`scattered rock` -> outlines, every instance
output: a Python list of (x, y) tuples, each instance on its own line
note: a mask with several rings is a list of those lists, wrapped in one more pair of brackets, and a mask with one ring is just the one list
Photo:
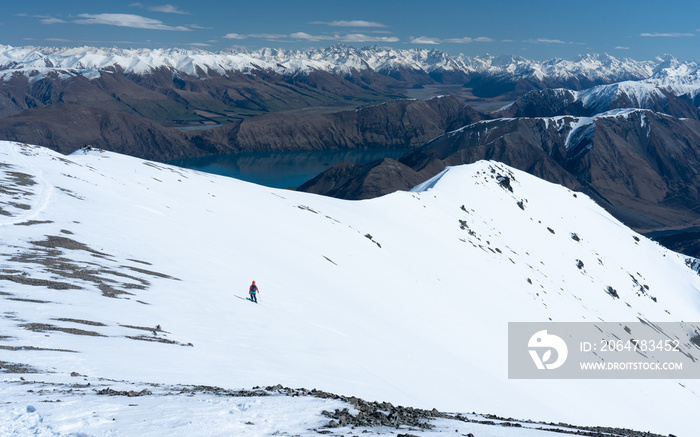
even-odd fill
[(54, 223), (50, 220), (41, 220), (43, 221), (35, 220), (30, 220), (23, 222), (19, 223), (15, 223), (16, 226), (30, 226), (38, 224)]
[(174, 340), (170, 340), (166, 338), (162, 337), (149, 336), (143, 335), (138, 336), (125, 336), (126, 338), (134, 340), (146, 341), (153, 342), (163, 343), (176, 345), (189, 347), (193, 347), (193, 343), (182, 343)]
[(499, 185), (505, 189), (513, 193), (513, 189), (511, 185), (511, 180), (510, 178), (506, 176), (498, 175), (496, 179), (497, 179)]
[(92, 331), (87, 331), (79, 329), (73, 328), (67, 328), (53, 325), (49, 324), (37, 323), (25, 323), (25, 324), (18, 325), (30, 331), (39, 332), (58, 331), (76, 335), (81, 335), (101, 337), (106, 337), (106, 336), (96, 332)]
[(374, 240), (371, 234), (368, 233), (364, 236), (374, 243), (380, 248), (381, 248), (381, 244)]
[(435, 410), (430, 411), (407, 407), (395, 406), (387, 402), (368, 402), (354, 397), (344, 399), (342, 396), (341, 399), (352, 404), (359, 412), (356, 414), (351, 414), (347, 408), (340, 410), (336, 409), (334, 412), (322, 411), (323, 415), (332, 419), (326, 426), (330, 428), (349, 426), (371, 427), (384, 426), (396, 428), (403, 426), (416, 427), (422, 429), (431, 429), (435, 427), (427, 421), (437, 417), (441, 417), (439, 412)]
[(119, 396), (136, 397), (152, 395), (153, 394), (150, 390), (144, 389), (138, 392), (134, 391), (121, 391), (115, 390), (109, 387), (106, 388), (95, 392), (99, 395), (115, 396)]
[(69, 318), (57, 318), (53, 320), (66, 322), (70, 322), (80, 324), (95, 326), (107, 326), (106, 324), (99, 322), (90, 321), (86, 320)]
[(691, 343), (692, 343), (699, 348), (700, 348), (700, 334), (697, 334), (690, 338)]
[(0, 361), (0, 372), (9, 373), (16, 373), (20, 374), (31, 373), (39, 373), (38, 370), (28, 365), (19, 363), (11, 363), (3, 361)]

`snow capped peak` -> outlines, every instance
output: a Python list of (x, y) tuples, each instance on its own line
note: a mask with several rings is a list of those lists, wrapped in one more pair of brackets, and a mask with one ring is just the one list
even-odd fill
[(562, 80), (577, 76), (593, 81), (598, 80), (608, 82), (631, 79), (638, 80), (650, 77), (653, 72), (654, 62), (641, 62), (630, 59), (620, 60), (609, 55), (588, 54), (580, 56), (573, 60), (553, 59), (542, 61), (536, 61), (516, 56), (491, 56), (474, 58), (463, 62), (479, 72), (503, 77), (511, 76), (514, 81), (520, 78), (534, 77), (541, 80), (548, 78)]
[(657, 65), (653, 71), (655, 75), (663, 70), (668, 69), (673, 70), (683, 64), (670, 54), (669, 54), (665, 54), (655, 58)]
[(601, 110), (609, 107), (622, 96), (630, 100), (629, 104), (635, 107), (644, 108), (649, 107), (652, 101), (666, 98), (656, 84), (642, 81), (625, 81), (608, 85), (600, 85), (578, 93), (584, 107), (596, 110)]
[(671, 60), (665, 60), (655, 70), (653, 75), (645, 81), (678, 96), (687, 94), (694, 98), (700, 90), (700, 66), (694, 62), (680, 63), (674, 58)]
[(319, 70), (342, 74), (369, 69), (382, 73), (405, 69), (429, 72), (436, 71), (451, 71), (466, 74), (485, 74), (495, 76), (509, 76), (514, 80), (525, 78), (564, 80), (577, 75), (591, 80), (614, 81), (630, 79), (639, 80), (685, 65), (663, 59), (646, 62), (639, 62), (628, 59), (619, 60), (609, 55), (584, 55), (573, 61), (558, 59), (535, 61), (516, 56), (495, 56), (468, 57), (461, 54), (455, 57), (436, 49), (396, 49), (378, 46), (359, 48), (338, 44), (327, 48), (316, 48), (305, 51), (265, 48), (254, 51), (240, 50), (221, 52), (209, 52), (197, 49), (128, 49), (87, 47), (65, 48), (50, 48), (0, 46), (0, 75), (6, 79), (15, 73), (35, 76), (57, 71), (94, 77), (107, 69), (120, 69), (126, 72), (144, 75), (161, 68), (173, 69), (197, 77), (201, 72), (223, 74), (232, 71), (250, 72), (259, 69), (285, 74), (307, 73), (314, 70)]
[(620, 117), (629, 118), (632, 114), (641, 113), (640, 122), (643, 127), (646, 122), (645, 112), (650, 112), (646, 109), (630, 108), (617, 108), (596, 114), (590, 117), (578, 117), (569, 115), (552, 117), (540, 117), (544, 122), (547, 130), (551, 124), (559, 131), (568, 132), (567, 136), (564, 142), (567, 149), (575, 149), (580, 153), (590, 148), (595, 128), (595, 121), (606, 118), (613, 118)]

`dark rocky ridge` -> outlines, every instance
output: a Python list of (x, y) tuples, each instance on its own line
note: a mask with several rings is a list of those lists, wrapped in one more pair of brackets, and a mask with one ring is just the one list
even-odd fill
[[(658, 91), (648, 93), (645, 100), (639, 102), (636, 95), (631, 95), (623, 87), (613, 99), (602, 95), (592, 99), (586, 107), (581, 97), (577, 97), (572, 90), (564, 89), (554, 89), (534, 90), (519, 98), (515, 102), (492, 114), (499, 117), (550, 117), (567, 115), (582, 116), (590, 116), (610, 110), (622, 108), (632, 108), (647, 109), (681, 118), (699, 119), (698, 107), (689, 94), (677, 96), (663, 89), (649, 86), (648, 89)], [(598, 88), (600, 94), (617, 90), (616, 85)]]
[[(209, 72), (202, 80), (164, 67), (141, 76), (110, 67), (102, 71), (99, 77), (90, 79), (81, 75), (51, 73), (40, 79), (31, 79), (22, 74), (15, 74), (8, 80), (0, 81), (0, 139), (24, 142), (45, 146), (64, 153), (69, 153), (86, 144), (147, 159), (167, 160), (244, 150), (227, 143), (212, 145), (210, 139), (197, 142), (198, 134), (186, 135), (174, 128), (179, 126), (230, 125), (229, 131), (257, 115), (275, 112), (314, 108), (328, 112), (381, 102), (400, 97), (400, 83), (386, 75), (357, 73), (343, 77), (335, 74), (318, 71), (292, 77), (261, 70), (247, 74), (235, 70), (224, 75)], [(206, 143), (205, 147), (198, 147), (197, 143)]]
[(495, 115), (503, 117), (549, 117), (565, 115), (584, 116), (592, 116), (593, 110), (583, 107), (583, 103), (577, 99), (573, 91), (566, 89), (545, 89), (531, 91), (511, 104), (496, 112)]
[(166, 160), (200, 155), (202, 151), (197, 148), (180, 133), (145, 118), (122, 112), (105, 109), (60, 103), (41, 108), (33, 108), (7, 118), (0, 119), (0, 139), (22, 142), (47, 147), (64, 154), (69, 154), (82, 147), (89, 145), (129, 155), (155, 160)]
[(303, 115), (283, 113), (269, 114), (252, 118), (227, 126), (193, 134), (191, 139), (199, 148), (228, 153), (247, 151), (322, 150), (335, 149), (378, 148), (414, 148), (439, 135), (458, 126), (479, 120), (484, 116), (453, 97), (447, 96), (425, 100), (395, 100), (377, 105), (339, 112)]
[(478, 120), (483, 116), (453, 97), (447, 97), (424, 100), (395, 100), (378, 105), (331, 113), (306, 114), (278, 113), (237, 120), (227, 125), (206, 131), (184, 132), (165, 127), (146, 118), (114, 110), (98, 109), (80, 105), (62, 103), (26, 110), (18, 114), (0, 120), (0, 138), (43, 146), (68, 154), (86, 145), (151, 160), (165, 161), (189, 157), (240, 152), (372, 148), (409, 148), (416, 147), (454, 127)]
[[(345, 77), (318, 71), (305, 76), (288, 77), (259, 69), (248, 74), (238, 71), (228, 72), (224, 75), (211, 72), (199, 78), (168, 68), (163, 67), (145, 74), (128, 73), (120, 69), (110, 68), (102, 70), (99, 77), (93, 79), (74, 73), (67, 79), (55, 72), (35, 81), (21, 74), (14, 74), (10, 80), (0, 83), (0, 116), (6, 117), (31, 108), (40, 108), (60, 103), (75, 104), (135, 114), (169, 126), (186, 125), (213, 119), (221, 122), (262, 113), (318, 106), (343, 107), (350, 105), (383, 101), (401, 96), (399, 92), (391, 92), (390, 85), (397, 85), (396, 81), (381, 75), (369, 78), (359, 75)], [(209, 111), (214, 115), (197, 115), (196, 111)]]
[[(507, 100), (513, 100), (534, 91), (562, 88), (577, 90), (581, 90), (604, 84), (615, 82), (611, 80), (591, 79), (583, 75), (574, 75), (564, 78), (545, 77), (539, 78), (535, 75), (517, 77), (508, 72), (499, 72), (501, 73), (479, 74), (472, 76), (465, 82), (465, 86), (472, 89), (474, 95), (483, 98), (491, 98), (500, 96)], [(646, 78), (630, 75), (625, 77), (618, 78), (618, 80), (638, 80)]]
[(377, 197), (386, 194), (386, 187), (391, 186), (399, 190), (408, 190), (424, 181), (423, 176), (409, 167), (395, 160), (387, 159), (367, 164), (357, 164), (343, 163), (335, 166), (300, 186), (297, 190), (340, 198), (357, 200)]

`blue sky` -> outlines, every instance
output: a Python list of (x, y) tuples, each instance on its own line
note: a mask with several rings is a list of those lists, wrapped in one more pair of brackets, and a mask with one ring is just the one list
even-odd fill
[(72, 0), (66, 1), (34, 0), (30, 1), (3, 1), (0, 18), (0, 43), (15, 46), (104, 46), (158, 48), (199, 48), (215, 51), (241, 47), (252, 49), (267, 47), (294, 49), (329, 46), (338, 43), (356, 46), (379, 45), (397, 48), (436, 48), (454, 55), (518, 55), (533, 59), (572, 58), (579, 54), (602, 53), (642, 60), (669, 53), (682, 60), (700, 60), (700, 2), (693, 0), (678, 1), (616, 0), (579, 2), (541, 0), (495, 1), (447, 0), (420, 1), (406, 0), (226, 0), (118, 1)]

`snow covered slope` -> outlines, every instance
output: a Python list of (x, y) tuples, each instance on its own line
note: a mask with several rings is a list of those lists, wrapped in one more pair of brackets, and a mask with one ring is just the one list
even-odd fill
[[(60, 376), (72, 374), (135, 382), (213, 385), (233, 389), (280, 384), (446, 411), (473, 411), (537, 420), (635, 428), (680, 436), (696, 432), (690, 417), (700, 406), (700, 385), (696, 381), (574, 380), (507, 380), (507, 323), (513, 321), (691, 321), (700, 320), (700, 279), (682, 257), (630, 231), (586, 197), (491, 161), (450, 168), (414, 190), (365, 201), (348, 201), (264, 187), (97, 150), (81, 150), (67, 157), (40, 147), (1, 142), (0, 155), (0, 364), (28, 367)], [(251, 280), (258, 281), (261, 305), (244, 300)], [(0, 384), (1, 392), (16, 395), (7, 379)], [(498, 181), (508, 177), (512, 192)], [(606, 287), (617, 289), (618, 298), (611, 297)]]
[(580, 91), (558, 88), (538, 90), (532, 91), (514, 102), (503, 107), (495, 114), (510, 116), (555, 116), (568, 114), (579, 115), (593, 115), (620, 108), (646, 109), (669, 114), (678, 118), (690, 118), (697, 119), (697, 107), (693, 100), (694, 96), (700, 91), (700, 80), (683, 84), (680, 80), (674, 85), (667, 83), (666, 85), (653, 79), (638, 81), (624, 81), (612, 84), (600, 85)]
[(642, 81), (638, 82), (630, 81), (627, 81), (614, 84), (598, 86), (578, 93), (578, 97), (585, 108), (592, 108), (597, 113), (605, 111), (609, 109), (614, 101), (620, 98), (621, 94), (627, 96), (630, 101), (631, 107), (636, 108), (650, 108), (655, 100), (664, 99), (665, 97), (659, 88), (653, 84)]

